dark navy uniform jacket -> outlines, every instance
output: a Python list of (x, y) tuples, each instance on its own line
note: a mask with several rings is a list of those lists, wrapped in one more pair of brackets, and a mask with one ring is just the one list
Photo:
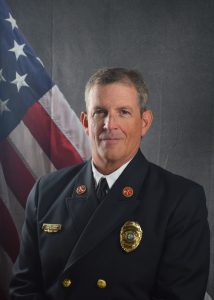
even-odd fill
[[(191, 181), (171, 173), (153, 164), (149, 163), (139, 151), (117, 180), (104, 200), (99, 205), (96, 197), (90, 161), (76, 166), (58, 171), (40, 179), (34, 187), (28, 199), (26, 211), (26, 218), (23, 228), (21, 250), (14, 269), (14, 275), (11, 285), (11, 299), (36, 300), (68, 300), (88, 299), (99, 300), (203, 300), (206, 288), (209, 265), (209, 232), (204, 192), (201, 186)], [(120, 231), (126, 221), (132, 221), (139, 224), (143, 232), (141, 241), (136, 249), (128, 253), (122, 249), (120, 239)], [(125, 187), (133, 188), (133, 195), (128, 197), (122, 192)], [(58, 224), (55, 233), (51, 224)], [(49, 233), (45, 226), (52, 227)]]

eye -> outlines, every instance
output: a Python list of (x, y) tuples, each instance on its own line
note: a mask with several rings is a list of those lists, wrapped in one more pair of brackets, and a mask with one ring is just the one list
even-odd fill
[(123, 116), (130, 116), (131, 114), (131, 112), (127, 109), (121, 109), (120, 111), (120, 115)]
[(102, 117), (106, 116), (107, 112), (105, 109), (103, 109), (99, 108), (101, 109), (96, 109), (93, 113), (93, 117)]

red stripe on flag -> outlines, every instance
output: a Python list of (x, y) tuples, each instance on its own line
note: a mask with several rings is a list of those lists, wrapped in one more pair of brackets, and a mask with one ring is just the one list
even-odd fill
[(17, 153), (13, 148), (11, 144), (6, 140), (5, 140), (1, 142), (0, 147), (0, 158), (6, 182), (22, 206), (25, 207), (26, 201), (29, 193), (33, 186), (35, 182), (35, 180), (33, 176)]
[(71, 165), (83, 162), (82, 161), (82, 158), (74, 147), (69, 141), (66, 137), (56, 125), (45, 110), (40, 103), (36, 102), (35, 104), (31, 106), (26, 114), (23, 119), (24, 123), (29, 129), (34, 137), (38, 142), (43, 150), (52, 162), (54, 166), (58, 169)]
[(19, 239), (17, 231), (12, 219), (7, 209), (4, 204), (2, 199), (0, 197), (0, 244), (5, 251), (10, 257), (13, 262), (15, 261), (18, 254), (19, 248)]

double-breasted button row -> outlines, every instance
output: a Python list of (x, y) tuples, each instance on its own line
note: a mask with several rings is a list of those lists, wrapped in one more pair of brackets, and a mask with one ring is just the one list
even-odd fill
[[(62, 284), (64, 288), (68, 288), (72, 286), (72, 280), (69, 278), (65, 278), (62, 282)], [(98, 279), (97, 282), (97, 286), (102, 289), (105, 288), (106, 288), (107, 284), (105, 280), (103, 279)]]

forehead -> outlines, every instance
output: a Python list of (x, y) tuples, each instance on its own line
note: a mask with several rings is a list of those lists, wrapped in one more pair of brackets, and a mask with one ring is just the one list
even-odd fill
[(99, 85), (97, 84), (92, 87), (88, 93), (87, 106), (106, 105), (115, 105), (113, 104), (122, 105), (133, 105), (138, 104), (138, 94), (136, 89), (134, 85), (120, 82), (115, 82), (117, 83), (113, 83), (104, 85)]

